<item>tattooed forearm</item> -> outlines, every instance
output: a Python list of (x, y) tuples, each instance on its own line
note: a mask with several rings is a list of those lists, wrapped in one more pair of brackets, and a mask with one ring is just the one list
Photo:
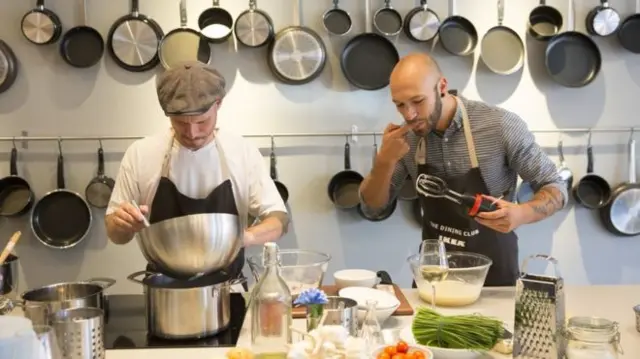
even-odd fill
[(527, 219), (528, 217), (527, 223), (533, 223), (544, 219), (550, 216), (559, 210), (563, 208), (563, 197), (561, 192), (556, 188), (552, 186), (544, 186), (535, 195), (533, 199), (525, 204), (523, 204), (529, 208)]

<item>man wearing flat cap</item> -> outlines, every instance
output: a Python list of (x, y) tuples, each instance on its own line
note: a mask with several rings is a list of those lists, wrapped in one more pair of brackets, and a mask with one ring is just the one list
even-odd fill
[[(106, 214), (105, 222), (108, 237), (114, 244), (127, 244), (143, 227), (143, 216), (148, 215), (150, 224), (182, 216), (205, 213), (227, 213), (239, 216), (244, 232), (244, 246), (258, 245), (279, 239), (287, 230), (289, 219), (286, 208), (268, 172), (258, 149), (243, 138), (217, 127), (217, 115), (225, 94), (225, 80), (218, 71), (202, 63), (192, 62), (170, 69), (158, 76), (156, 84), (159, 102), (165, 114), (170, 120), (171, 128), (159, 134), (136, 141), (128, 149), (123, 158)], [(231, 276), (240, 276), (244, 262), (243, 249), (234, 262), (225, 272)], [(248, 215), (260, 219), (259, 223), (248, 228), (245, 222)], [(139, 204), (139, 210), (133, 205), (133, 201)]]

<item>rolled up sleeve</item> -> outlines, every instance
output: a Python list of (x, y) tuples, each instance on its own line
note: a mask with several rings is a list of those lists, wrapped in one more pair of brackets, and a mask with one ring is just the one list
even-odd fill
[[(359, 192), (360, 204), (361, 209), (364, 214), (368, 217), (374, 218), (382, 214), (387, 208), (397, 197), (403, 185), (407, 175), (408, 175), (408, 171), (404, 161), (399, 161), (396, 165), (393, 173), (391, 181), (391, 185), (389, 189), (389, 200), (386, 205), (381, 208), (373, 208), (366, 204), (363, 197), (361, 192)], [(379, 190), (385, 190), (384, 188)]]
[(559, 175), (555, 164), (536, 142), (533, 134), (528, 128), (526, 124), (520, 117), (513, 113), (509, 112), (505, 117), (502, 127), (502, 140), (506, 152), (509, 165), (519, 174), (522, 179), (530, 184), (534, 192), (538, 192), (542, 187), (548, 186), (552, 186), (556, 188), (562, 193), (563, 199), (563, 207), (567, 205), (568, 199), (568, 194), (566, 185)]

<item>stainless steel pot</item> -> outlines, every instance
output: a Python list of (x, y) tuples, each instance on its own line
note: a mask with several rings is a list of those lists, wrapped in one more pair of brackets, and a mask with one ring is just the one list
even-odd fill
[(323, 310), (326, 314), (323, 319), (321, 325), (339, 325), (344, 327), (353, 336), (357, 336), (360, 325), (358, 318), (358, 305), (355, 300), (348, 298), (333, 296), (329, 296), (327, 304), (323, 306)]
[(10, 254), (5, 261), (0, 267), (0, 295), (5, 296), (11, 299), (15, 299), (17, 297), (18, 277), (18, 257), (14, 255)]
[[(201, 338), (217, 334), (228, 327), (230, 319), (230, 294), (232, 285), (239, 284), (247, 280), (242, 278), (211, 284), (211, 279), (201, 277), (188, 280), (177, 280), (159, 273), (153, 273), (146, 271), (138, 271), (126, 277), (131, 281), (143, 285), (145, 293), (147, 325), (149, 333), (160, 338), (171, 339), (190, 339)], [(142, 279), (138, 278), (147, 275)]]

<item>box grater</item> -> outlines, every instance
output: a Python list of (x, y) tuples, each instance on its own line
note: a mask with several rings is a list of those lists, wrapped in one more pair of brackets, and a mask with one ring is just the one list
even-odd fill
[[(563, 331), (565, 320), (565, 309), (564, 284), (559, 272), (557, 260), (551, 256), (539, 254), (526, 257), (522, 264), (521, 275), (516, 283), (514, 342), (513, 359), (564, 359), (565, 345), (565, 339)], [(554, 268), (554, 276), (534, 275), (527, 272), (527, 263), (533, 259), (540, 259), (551, 263)]]

